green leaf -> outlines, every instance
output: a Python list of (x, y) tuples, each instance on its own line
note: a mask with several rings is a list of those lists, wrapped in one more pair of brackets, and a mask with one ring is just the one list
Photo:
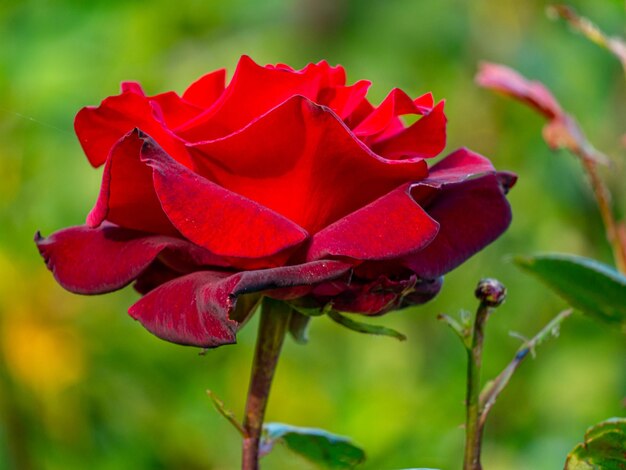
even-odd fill
[(406, 336), (398, 331), (382, 326), (363, 323), (348, 318), (333, 310), (329, 310), (327, 313), (329, 317), (338, 323), (347, 328), (360, 333), (393, 337), (401, 341), (406, 340)]
[(308, 341), (308, 328), (311, 317), (304, 315), (300, 313), (295, 310), (292, 310), (288, 326), (289, 332), (295, 341), (299, 344), (306, 344)]
[(349, 438), (331, 434), (324, 430), (311, 428), (302, 428), (280, 423), (266, 423), (264, 427), (264, 438), (261, 446), (264, 454), (270, 451), (275, 442), (282, 442), (291, 450), (299, 454), (309, 460), (326, 468), (335, 469), (350, 469), (355, 467), (365, 460), (365, 454), (363, 450), (353, 444)]
[(587, 430), (585, 434), (584, 442), (577, 445), (568, 456), (565, 465), (565, 470), (626, 470), (626, 418), (613, 418), (596, 425)]
[(313, 317), (321, 316), (325, 314), (332, 308), (332, 304), (329, 303), (322, 307), (315, 303), (307, 300), (306, 298), (301, 298), (288, 302), (294, 311), (306, 316)]
[(517, 257), (513, 260), (518, 266), (536, 276), (575, 308), (590, 316), (618, 326), (626, 327), (626, 277), (608, 266), (590, 259), (569, 255), (542, 255), (527, 257)]

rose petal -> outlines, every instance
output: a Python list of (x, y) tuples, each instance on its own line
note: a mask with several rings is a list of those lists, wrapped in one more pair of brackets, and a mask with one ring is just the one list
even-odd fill
[(182, 98), (189, 103), (205, 109), (211, 106), (221, 95), (224, 91), (225, 87), (225, 81), (226, 73), (225, 69), (220, 69), (203, 76), (190, 85), (183, 94)]
[(412, 157), (431, 158), (436, 156), (444, 149), (446, 142), (446, 124), (447, 120), (444, 111), (444, 102), (440, 101), (431, 111), (409, 127), (396, 134), (374, 143), (371, 147), (374, 151), (387, 158), (401, 158)]
[(430, 280), (420, 280), (414, 274), (398, 279), (391, 279), (384, 275), (371, 282), (364, 282), (353, 279), (348, 282), (341, 280), (327, 282), (314, 289), (312, 295), (316, 297), (322, 305), (332, 302), (333, 308), (339, 311), (372, 315), (380, 315), (390, 311), (413, 305), (425, 303), (437, 295), (442, 285), (442, 279)]
[(221, 265), (225, 263), (210, 253), (183, 240), (162, 236), (154, 236), (104, 223), (100, 228), (91, 228), (83, 226), (72, 227), (58, 231), (44, 238), (38, 232), (34, 238), (38, 248), (48, 267), (53, 273), (58, 282), (66, 289), (79, 294), (99, 294), (117, 290), (127, 285), (140, 275), (158, 256), (170, 252), (168, 259), (176, 263), (171, 265), (183, 270), (186, 266)]
[(154, 189), (152, 175), (152, 169), (140, 160), (139, 154), (143, 141), (139, 136), (138, 130), (134, 130), (125, 136), (113, 147), (105, 165), (100, 192), (94, 207), (87, 217), (87, 226), (96, 227), (106, 220), (126, 228), (167, 235), (177, 235), (178, 231), (173, 226), (163, 211)]
[[(492, 242), (504, 232), (511, 222), (511, 210), (496, 174), (490, 173), (477, 178), (449, 184), (442, 184), (434, 197), (429, 193), (429, 200), (425, 207), (428, 214), (440, 224), (439, 232), (433, 241), (421, 251), (406, 257), (401, 263), (422, 278), (434, 279), (450, 271)], [(420, 182), (413, 189), (414, 193), (420, 189)]]
[(341, 276), (350, 270), (351, 265), (336, 261), (321, 261), (300, 265), (253, 271), (248, 271), (230, 274), (222, 272), (200, 271), (171, 281), (150, 292), (130, 308), (129, 314), (142, 323), (144, 327), (157, 336), (171, 342), (208, 348), (234, 343), (238, 323), (229, 317), (236, 305), (238, 296), (255, 292), (261, 292), (279, 288), (283, 289), (309, 286)]
[(350, 86), (338, 86), (321, 90), (317, 100), (319, 104), (327, 106), (335, 112), (341, 119), (345, 119), (353, 113), (359, 106), (364, 99), (371, 84), (369, 81), (361, 80)]
[(447, 156), (429, 169), (429, 174), (428, 178), (424, 180), (424, 183), (450, 183), (462, 181), (472, 176), (495, 171), (493, 166), (489, 159), (466, 148), (462, 148), (455, 151)]
[(257, 202), (284, 216), (312, 233), (366, 205), (408, 181), (419, 181), (426, 176), (426, 163), (419, 158), (396, 161), (387, 160), (373, 153), (351, 133), (339, 118), (327, 108), (318, 106), (302, 96), (295, 96), (238, 132), (221, 139), (190, 145), (189, 150), (199, 171), (221, 186)]
[(313, 236), (307, 255), (307, 260), (321, 259), (330, 256), (339, 256), (362, 260), (378, 260), (395, 259), (416, 251), (424, 247), (434, 239), (438, 230), (438, 223), (429, 216), (412, 197), (409, 182), (368, 205), (339, 220)]
[(164, 211), (174, 226), (189, 240), (220, 256), (240, 258), (259, 258), (273, 256), (296, 246), (309, 236), (302, 228), (279, 214), (239, 194), (230, 191), (200, 176), (177, 162), (166, 153), (150, 137), (143, 135), (144, 143), (141, 149), (141, 159), (153, 169), (154, 188)]
[(204, 108), (199, 107), (190, 103), (183, 99), (174, 92), (171, 91), (150, 97), (150, 102), (153, 108), (155, 114), (169, 129), (177, 127), (192, 119), (203, 111)]
[(429, 113), (433, 107), (432, 94), (427, 94), (420, 97), (414, 101), (405, 93), (401, 90), (396, 88), (392, 90), (378, 107), (354, 129), (354, 134), (360, 137), (365, 136), (373, 136), (382, 133), (391, 125), (392, 121), (400, 116), (408, 114), (416, 114), (421, 115)]
[(551, 93), (544, 85), (537, 81), (530, 81), (514, 70), (508, 67), (502, 65), (484, 62), (480, 64), (480, 68), (475, 80), (478, 85), (490, 89), (494, 90), (517, 99), (528, 104), (549, 119), (559, 118), (564, 114), (559, 104)]
[(164, 126), (164, 122), (161, 117), (155, 115), (155, 110), (149, 98), (140, 93), (136, 86), (130, 86), (126, 83), (122, 94), (107, 98), (97, 107), (86, 107), (80, 110), (75, 119), (74, 127), (82, 147), (90, 163), (95, 167), (102, 165), (106, 160), (112, 148), (118, 140), (135, 128), (140, 128), (145, 132), (150, 134), (170, 155), (187, 166), (190, 162), (185, 147), (180, 139)]
[(332, 68), (325, 62), (311, 64), (301, 71), (292, 71), (284, 68), (262, 67), (247, 56), (242, 56), (238, 64), (233, 77), (225, 91), (209, 110), (175, 131), (191, 143), (225, 136), (242, 128), (255, 119), (294, 95), (301, 95), (315, 101), (323, 87), (342, 85), (346, 73), (340, 68)]

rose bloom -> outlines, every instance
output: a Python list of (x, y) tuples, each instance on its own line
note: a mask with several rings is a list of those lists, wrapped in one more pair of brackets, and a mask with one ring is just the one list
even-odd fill
[[(373, 315), (428, 301), (440, 291), (443, 275), (496, 239), (508, 226), (512, 216), (505, 195), (516, 179), (512, 174), (496, 172), (488, 159), (466, 149), (457, 150), (430, 167), (425, 160), (436, 156), (445, 148), (446, 124), (443, 102), (435, 103), (430, 93), (413, 99), (399, 89), (393, 89), (378, 107), (366, 99), (369, 81), (346, 85), (345, 69), (321, 62), (297, 71), (286, 65), (260, 66), (243, 55), (227, 87), (224, 69), (202, 76), (180, 96), (172, 91), (148, 97), (137, 83), (123, 82), (121, 94), (107, 98), (97, 107), (86, 107), (77, 114), (74, 127), (88, 160), (95, 167), (104, 166), (101, 190), (85, 225), (63, 229), (47, 237), (36, 234), (36, 245), (60, 285), (79, 294), (102, 294), (132, 284), (142, 297), (128, 312), (157, 337), (176, 343), (210, 348), (235, 342), (236, 333), (254, 310), (259, 297), (266, 296), (313, 309), (330, 304), (339, 311)], [(410, 126), (402, 121), (403, 114), (420, 117)]]

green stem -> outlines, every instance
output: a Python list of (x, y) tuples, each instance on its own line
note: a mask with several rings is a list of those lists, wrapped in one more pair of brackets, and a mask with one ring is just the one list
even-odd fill
[(597, 171), (596, 165), (587, 151), (582, 150), (578, 153), (582, 160), (584, 168), (588, 176), (599, 210), (606, 232), (606, 237), (613, 251), (613, 254), (617, 269), (622, 273), (626, 275), (626, 248), (619, 234), (618, 226), (615, 220), (611, 206), (611, 195), (609, 190)]
[(483, 428), (480, 424), (480, 393), (481, 387), (480, 383), (481, 377), (483, 343), (484, 339), (484, 328), (488, 317), (493, 309), (485, 302), (481, 300), (476, 316), (472, 336), (471, 348), (468, 351), (467, 389), (466, 400), (466, 438), (463, 470), (482, 470), (480, 459), (482, 440)]
[(243, 442), (242, 459), (242, 470), (259, 470), (259, 449), (264, 417), (272, 381), (284, 339), (288, 326), (290, 314), (290, 309), (282, 302), (266, 298), (262, 306), (255, 353), (252, 368), (243, 424), (245, 434)]
[(562, 322), (572, 314), (572, 309), (568, 309), (560, 313), (555, 317), (530, 340), (524, 343), (517, 351), (514, 357), (506, 368), (491, 382), (487, 385), (481, 394), (479, 403), (480, 409), (479, 428), (484, 427), (486, 420), (491, 409), (495, 403), (499, 395), (508, 384), (514, 373), (529, 354), (533, 354), (535, 348), (550, 338), (557, 335)]

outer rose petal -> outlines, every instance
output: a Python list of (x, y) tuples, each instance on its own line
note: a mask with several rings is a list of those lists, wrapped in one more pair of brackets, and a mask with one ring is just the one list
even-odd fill
[(91, 227), (97, 227), (105, 220), (127, 228), (162, 234), (177, 235), (178, 233), (165, 214), (157, 197), (153, 186), (152, 169), (140, 160), (140, 150), (144, 142), (139, 136), (138, 130), (134, 130), (125, 136), (113, 147), (105, 165), (100, 193), (94, 207), (87, 217), (87, 224)]
[(296, 246), (309, 236), (302, 228), (279, 214), (245, 197), (230, 191), (200, 176), (177, 162), (166, 153), (150, 137), (143, 135), (144, 143), (141, 149), (141, 159), (153, 169), (154, 188), (164, 211), (172, 223), (186, 238), (220, 256), (238, 258), (260, 258), (272, 256)]
[(301, 226), (311, 233), (315, 233), (329, 224), (366, 205), (408, 181), (419, 181), (427, 175), (426, 163), (419, 158), (391, 161), (376, 155), (354, 136), (341, 120), (328, 108), (319, 106), (302, 96), (294, 96), (240, 131), (223, 138), (191, 145), (189, 150), (199, 171), (221, 186), (260, 203)]
[[(402, 261), (403, 265), (410, 269), (420, 277), (430, 279), (436, 278), (450, 271), (500, 236), (511, 223), (511, 211), (497, 174), (490, 173), (480, 177), (455, 183), (442, 185), (436, 194), (429, 193), (429, 201), (426, 208), (430, 216), (439, 222), (440, 228), (438, 235), (425, 249), (407, 257)], [(413, 189), (414, 193), (420, 192), (421, 186), (418, 182)]]
[(44, 238), (38, 232), (34, 238), (38, 248), (47, 265), (60, 285), (70, 291), (81, 294), (100, 294), (117, 290), (127, 285), (139, 276), (159, 255), (164, 255), (176, 270), (205, 265), (221, 265), (225, 263), (210, 253), (186, 241), (164, 236), (154, 236), (104, 223), (100, 228), (94, 229), (83, 226), (72, 227), (58, 231)]
[(182, 141), (169, 130), (165, 126), (160, 108), (156, 108), (150, 103), (150, 99), (144, 96), (138, 86), (131, 86), (124, 84), (122, 94), (107, 98), (97, 107), (86, 107), (80, 110), (75, 119), (74, 127), (84, 151), (93, 167), (98, 167), (105, 162), (111, 149), (119, 139), (135, 128), (139, 128), (153, 136), (168, 153), (184, 164), (189, 165), (189, 158)]
[(410, 184), (405, 184), (381, 198), (341, 219), (314, 235), (312, 242), (307, 254), (307, 260), (321, 259), (330, 256), (340, 256), (363, 260), (377, 260), (396, 259), (423, 248), (435, 238), (439, 227), (438, 223), (429, 216), (412, 197), (410, 193)]
[(371, 282), (362, 282), (353, 280), (349, 282), (339, 280), (326, 283), (313, 290), (313, 295), (323, 304), (331, 301), (334, 308), (340, 311), (370, 315), (380, 315), (392, 310), (412, 305), (422, 304), (432, 299), (440, 290), (442, 283), (442, 279), (430, 280), (419, 280), (414, 274), (398, 280), (393, 280), (384, 275)]
[(223, 272), (200, 271), (171, 281), (150, 292), (129, 309), (129, 315), (138, 320), (151, 332), (161, 338), (175, 343), (205, 347), (214, 347), (235, 342), (235, 334), (239, 324), (228, 316), (235, 307), (238, 295), (249, 293), (293, 288), (298, 289), (302, 286), (308, 286), (312, 289), (315, 284), (337, 278), (350, 270), (352, 265), (336, 261), (321, 261), (299, 265), (230, 274)]
[(381, 141), (377, 141), (372, 147), (374, 151), (388, 158), (397, 158), (416, 157), (429, 158), (437, 156), (444, 148), (446, 143), (446, 124), (447, 120), (443, 110), (445, 102), (441, 101), (432, 110), (432, 111), (404, 130)]

